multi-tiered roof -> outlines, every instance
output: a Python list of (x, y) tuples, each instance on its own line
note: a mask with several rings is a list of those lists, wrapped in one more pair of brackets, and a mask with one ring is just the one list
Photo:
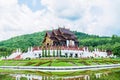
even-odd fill
[[(68, 29), (64, 28), (60, 28), (50, 31), (48, 31), (46, 32), (46, 36), (45, 37), (49, 37), (49, 40), (50, 38), (53, 42), (53, 46), (55, 43), (59, 43), (57, 44), (62, 43), (60, 44), (64, 45), (66, 44), (66, 40), (70, 40), (74, 41), (76, 45), (74, 46), (78, 46), (78, 42), (79, 43), (77, 39), (77, 38), (73, 32)], [(46, 38), (44, 40), (43, 42), (46, 42)]]

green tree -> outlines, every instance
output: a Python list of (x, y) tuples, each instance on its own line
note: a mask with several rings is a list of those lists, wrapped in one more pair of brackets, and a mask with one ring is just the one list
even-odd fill
[(48, 49), (48, 57), (50, 57), (50, 49)]
[(43, 48), (42, 50), (42, 57), (45, 57), (45, 54), (43, 53), (45, 53)]
[(55, 57), (55, 50), (53, 50), (53, 57)]
[(61, 47), (59, 51), (61, 52), (59, 52), (60, 58), (62, 56)]
[(59, 55), (59, 51), (57, 47), (57, 58)]
[(47, 57), (47, 49), (45, 49), (45, 57)]
[(116, 46), (113, 50), (113, 54), (119, 57), (120, 57), (120, 45), (118, 46)]

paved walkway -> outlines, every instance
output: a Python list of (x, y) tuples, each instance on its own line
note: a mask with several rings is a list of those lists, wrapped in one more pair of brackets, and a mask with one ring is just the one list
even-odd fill
[(99, 65), (85, 66), (72, 66), (62, 67), (64, 66), (60, 67), (54, 67), (52, 66), (48, 67), (50, 66), (45, 67), (37, 66), (0, 66), (0, 69), (5, 69), (18, 70), (26, 70), (39, 71), (44, 71), (57, 72), (71, 71), (79, 71), (83, 70), (81, 71), (86, 70), (95, 70), (102, 69), (115, 68), (120, 68), (120, 64), (111, 64), (109, 65)]

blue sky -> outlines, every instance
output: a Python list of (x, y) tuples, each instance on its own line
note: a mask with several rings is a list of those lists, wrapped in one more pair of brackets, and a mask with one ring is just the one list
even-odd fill
[(18, 0), (18, 4), (21, 5), (25, 4), (26, 5), (34, 12), (39, 10), (43, 10), (41, 9), (46, 8), (41, 4), (41, 0)]
[(0, 41), (3, 40), (8, 39), (15, 36), (19, 35), (28, 34), (45, 30), (54, 29), (58, 28), (59, 27), (63, 27), (70, 28), (68, 29), (86, 33), (91, 34), (103, 36), (110, 36), (114, 34), (120, 35), (120, 11), (119, 9), (120, 5), (120, 1), (118, 0), (75, 0), (0, 0)]

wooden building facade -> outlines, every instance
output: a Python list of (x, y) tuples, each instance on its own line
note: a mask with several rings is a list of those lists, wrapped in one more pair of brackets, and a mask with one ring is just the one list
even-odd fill
[(69, 46), (74, 47), (78, 47), (79, 45), (79, 43), (76, 36), (75, 35), (75, 34), (68, 29), (63, 28), (59, 28), (51, 31), (47, 31), (45, 37), (43, 41), (43, 45), (46, 46), (64, 46), (71, 47)]

